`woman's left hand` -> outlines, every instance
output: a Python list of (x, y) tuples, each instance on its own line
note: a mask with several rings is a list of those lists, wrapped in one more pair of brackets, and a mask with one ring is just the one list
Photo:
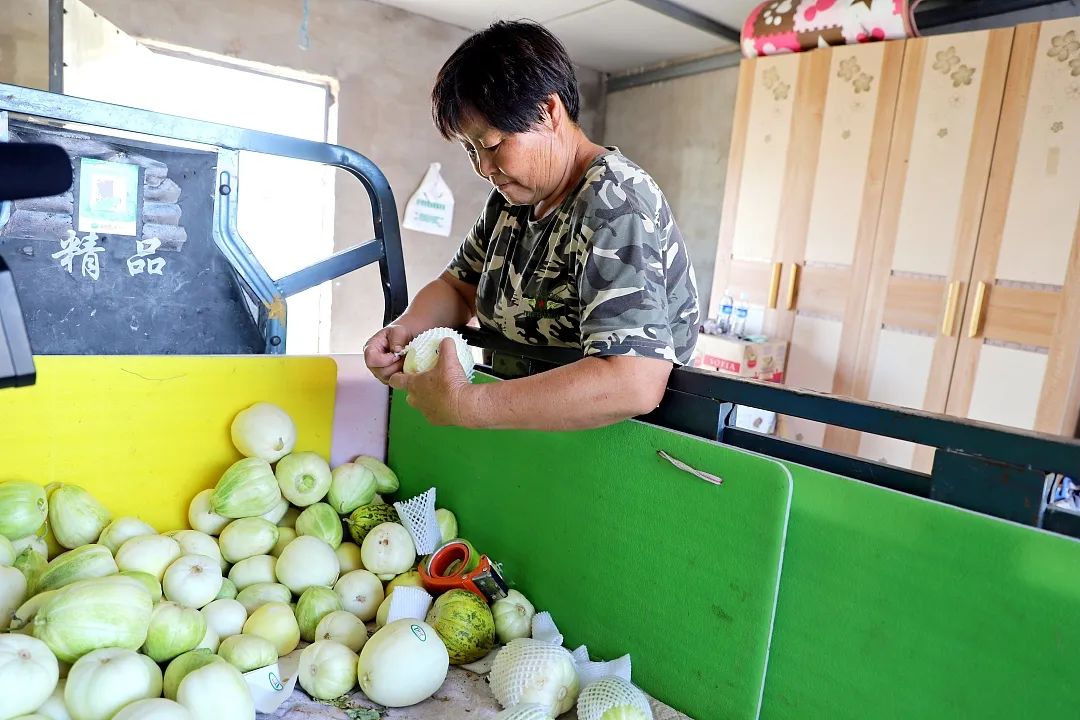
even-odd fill
[(457, 358), (454, 340), (446, 337), (440, 344), (438, 361), (433, 369), (423, 373), (413, 374), (397, 373), (390, 377), (389, 384), (392, 388), (406, 391), (408, 404), (417, 409), (434, 425), (456, 425), (467, 426), (467, 402), (473, 388)]

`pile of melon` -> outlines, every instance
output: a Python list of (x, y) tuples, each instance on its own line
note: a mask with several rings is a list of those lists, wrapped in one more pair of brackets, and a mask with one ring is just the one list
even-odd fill
[[(575, 706), (581, 688), (573, 656), (558, 644), (532, 638), (535, 609), (517, 590), (493, 604), (463, 588), (438, 595), (424, 617), (403, 617), (387, 623), (396, 588), (423, 587), (414, 538), (385, 498), (400, 489), (396, 474), (376, 458), (361, 457), (332, 469), (321, 455), (296, 449), (296, 427), (284, 409), (261, 402), (237, 414), (231, 425), (233, 444), (243, 456), (189, 503), (187, 529), (163, 533), (136, 517), (116, 517), (77, 483), (41, 486), (23, 479), (0, 482), (0, 629), (0, 720), (23, 718), (68, 720), (246, 720), (256, 715), (249, 681), (291, 653), (299, 652), (298, 685), (315, 700), (332, 700), (361, 690), (370, 701), (388, 707), (407, 707), (428, 699), (444, 684), (450, 664), (467, 665), (494, 654), (491, 685), (508, 718), (551, 719)], [(642, 694), (626, 682), (629, 701), (595, 710), (578, 702), (581, 718), (652, 718)], [(441, 508), (436, 513), (442, 543), (458, 538), (457, 518)]]

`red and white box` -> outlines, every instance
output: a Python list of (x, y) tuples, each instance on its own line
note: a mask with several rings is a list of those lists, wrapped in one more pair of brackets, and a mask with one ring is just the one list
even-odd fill
[(788, 343), (783, 341), (771, 340), (760, 342), (753, 342), (729, 336), (700, 334), (693, 359), (693, 366), (726, 374), (742, 377), (775, 382), (783, 382), (785, 363)]

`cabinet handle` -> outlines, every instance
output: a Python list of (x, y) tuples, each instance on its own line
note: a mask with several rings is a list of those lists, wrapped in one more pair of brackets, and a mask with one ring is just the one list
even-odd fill
[(985, 309), (985, 304), (987, 292), (987, 283), (980, 281), (977, 285), (972, 316), (968, 332), (968, 338), (975, 338), (979, 334)]
[(962, 285), (961, 281), (952, 281), (949, 286), (945, 314), (942, 323), (942, 334), (946, 336), (952, 336), (955, 329), (955, 318), (960, 292)]
[(795, 305), (797, 292), (799, 281), (800, 267), (798, 264), (792, 263), (788, 280), (786, 306), (786, 310), (795, 310)]
[(779, 262), (773, 263), (768, 300), (768, 309), (776, 309), (777, 307), (783, 265)]

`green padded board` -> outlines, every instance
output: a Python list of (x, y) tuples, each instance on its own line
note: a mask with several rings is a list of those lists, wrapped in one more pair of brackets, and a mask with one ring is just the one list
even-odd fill
[[(609, 659), (631, 653), (634, 681), (656, 697), (699, 720), (756, 718), (759, 714), (791, 496), (790, 473), (775, 461), (641, 423), (627, 422), (595, 431), (560, 433), (476, 431), (431, 426), (395, 392), (390, 421), (389, 462), (402, 479), (401, 498), (437, 486), (438, 505), (456, 511), (463, 537), (504, 565), (507, 578), (542, 610), (550, 610), (570, 649), (585, 643), (594, 658)], [(679, 470), (657, 456), (658, 449), (726, 481), (720, 488)]]
[(1080, 645), (1080, 542), (791, 464), (794, 485), (793, 502), (762, 717), (768, 720), (822, 718), (833, 720), (926, 720), (1050, 718), (1079, 718), (1080, 709), (1074, 688)]

